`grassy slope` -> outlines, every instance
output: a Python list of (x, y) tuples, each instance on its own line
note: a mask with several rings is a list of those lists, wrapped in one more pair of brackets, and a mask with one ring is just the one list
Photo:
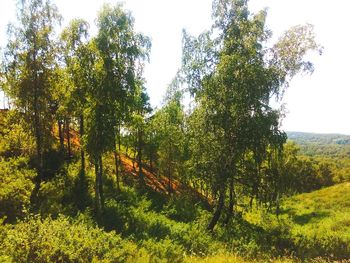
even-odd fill
[(310, 258), (320, 256), (327, 258), (340, 259), (349, 259), (350, 255), (350, 183), (343, 183), (309, 193), (299, 194), (284, 201), (283, 206), (282, 214), (279, 219), (281, 223), (287, 225), (288, 233), (288, 239), (292, 241), (295, 253), (301, 258)]
[(337, 185), (309, 193), (301, 194), (286, 200), (284, 204), (284, 216), (288, 215), (292, 219), (293, 225), (293, 234), (299, 234), (316, 237), (315, 238), (323, 236), (337, 237), (350, 242), (350, 183), (343, 183)]
[[(297, 258), (291, 257), (272, 260), (270, 262), (298, 262), (307, 259), (317, 258), (314, 262), (327, 262), (335, 260), (345, 260), (349, 259), (350, 247), (350, 183), (343, 183), (337, 185), (309, 193), (300, 194), (285, 200), (283, 204), (282, 214), (277, 220), (275, 216), (267, 216), (263, 211), (257, 211), (245, 214), (247, 220), (266, 229), (270, 228), (270, 230), (278, 226), (288, 230), (284, 234), (286, 239), (291, 241), (294, 247), (294, 254)], [(250, 262), (234, 255), (225, 254), (200, 259), (192, 258), (189, 262)], [(255, 259), (254, 262), (259, 262), (259, 259)]]

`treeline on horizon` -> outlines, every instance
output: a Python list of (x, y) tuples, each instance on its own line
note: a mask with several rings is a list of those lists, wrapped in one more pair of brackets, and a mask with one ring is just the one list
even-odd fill
[[(271, 106), (271, 100), (281, 101), (291, 79), (300, 72), (313, 73), (313, 64), (304, 57), (311, 51), (320, 52), (321, 48), (315, 41), (312, 24), (296, 26), (285, 32), (274, 45), (266, 45), (273, 33), (266, 28), (266, 9), (254, 14), (249, 13), (247, 0), (214, 0), (213, 5), (213, 26), (198, 36), (192, 36), (184, 30), (182, 66), (167, 89), (162, 107), (156, 110), (151, 108), (143, 72), (150, 55), (151, 39), (134, 30), (134, 17), (120, 5), (105, 4), (99, 12), (96, 19), (97, 35), (89, 35), (89, 25), (84, 19), (74, 19), (57, 35), (57, 30), (62, 19), (55, 5), (49, 0), (18, 1), (17, 22), (9, 25), (7, 46), (4, 50), (1, 68), (1, 88), (9, 99), (12, 110), (2, 111), (0, 127), (1, 183), (3, 188), (0, 200), (0, 217), (6, 217), (5, 222), (14, 223), (31, 213), (49, 216), (54, 203), (56, 211), (91, 211), (98, 223), (106, 214), (106, 204), (119, 199), (114, 196), (128, 192), (127, 172), (123, 168), (123, 159), (131, 159), (138, 181), (132, 185), (140, 196), (147, 191), (144, 170), (167, 178), (167, 193), (170, 197), (185, 194), (174, 189), (179, 182), (190, 187), (190, 191), (198, 193), (210, 203), (213, 212), (206, 222), (206, 230), (212, 234), (218, 224), (225, 226), (235, 217), (239, 217), (239, 208), (261, 206), (279, 214), (281, 198), (292, 194), (310, 191), (349, 179), (334, 177), (332, 165), (328, 162), (300, 156), (298, 145), (286, 141), (288, 136), (279, 127), (284, 114), (283, 107), (277, 109)], [(72, 199), (55, 200), (43, 194), (49, 192), (47, 184), (58, 179), (69, 182), (63, 186), (71, 190)], [(182, 99), (189, 94), (192, 98), (191, 107), (185, 107)], [(73, 173), (74, 181), (68, 180)]]

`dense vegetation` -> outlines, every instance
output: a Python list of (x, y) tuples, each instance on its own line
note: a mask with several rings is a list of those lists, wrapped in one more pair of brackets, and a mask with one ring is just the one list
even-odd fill
[[(151, 47), (150, 38), (134, 31), (134, 18), (120, 5), (104, 5), (96, 17), (97, 35), (89, 36), (89, 24), (82, 19), (75, 19), (57, 35), (56, 31), (62, 19), (55, 5), (48, 0), (20, 0), (18, 4), (18, 21), (8, 27), (9, 36), (1, 66), (1, 88), (9, 99), (11, 108), (0, 112), (0, 262), (172, 262), (268, 260), (285, 261), (311, 260), (320, 256), (324, 259), (345, 259), (350, 256), (349, 237), (340, 233), (347, 225), (348, 205), (332, 193), (348, 189), (347, 183), (313, 193), (288, 198), (298, 193), (308, 192), (348, 180), (347, 169), (340, 173), (336, 162), (328, 157), (308, 156), (303, 147), (287, 141), (287, 134), (280, 129), (283, 110), (271, 106), (271, 101), (280, 102), (290, 80), (300, 72), (312, 72), (313, 64), (303, 58), (308, 52), (321, 50), (315, 41), (311, 24), (290, 28), (274, 45), (268, 44), (272, 33), (265, 26), (266, 10), (253, 14), (249, 13), (247, 0), (217, 0), (213, 2), (213, 27), (196, 38), (183, 31), (183, 63), (165, 95), (162, 107), (156, 110), (151, 109), (143, 73)], [(335, 216), (343, 227), (332, 225), (327, 216)], [(182, 103), (185, 95), (192, 97), (191, 108)], [(329, 207), (317, 206), (323, 193)], [(331, 229), (325, 234), (312, 230), (315, 226), (320, 229)], [(349, 198), (345, 191), (342, 200)]]
[(319, 134), (295, 132), (288, 132), (288, 139), (298, 144), (299, 148), (299, 154), (304, 156), (303, 158), (308, 160), (313, 163), (322, 165), (327, 167), (331, 176), (333, 183), (336, 183), (350, 181), (349, 174), (350, 176), (350, 136), (338, 134)]

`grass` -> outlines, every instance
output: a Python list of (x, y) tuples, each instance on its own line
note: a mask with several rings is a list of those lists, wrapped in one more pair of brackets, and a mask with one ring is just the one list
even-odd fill
[(309, 193), (300, 194), (287, 199), (283, 202), (281, 215), (277, 218), (271, 214), (267, 214), (260, 210), (245, 214), (245, 218), (252, 223), (261, 226), (268, 232), (272, 232), (278, 229), (281, 237), (292, 245), (288, 249), (290, 253), (296, 256), (302, 260), (320, 257), (330, 260), (345, 260), (350, 258), (350, 183), (344, 183), (329, 187)]
[(309, 193), (301, 194), (286, 200), (283, 207), (284, 211), (284, 215), (282, 217), (288, 216), (294, 222), (293, 231), (305, 234), (317, 236), (327, 233), (329, 235), (335, 235), (346, 239), (350, 241), (350, 183), (343, 183), (337, 185)]
[[(75, 187), (79, 172), (79, 163), (70, 163), (61, 175), (43, 183), (41, 193), (43, 200), (40, 208), (41, 216), (35, 217), (30, 216), (18, 221), (13, 225), (0, 223), (0, 262), (53, 262), (61, 259), (65, 262), (77, 262), (76, 259), (85, 257), (87, 262), (94, 258), (108, 262), (184, 262), (239, 262), (330, 262), (350, 259), (350, 183), (344, 183), (309, 193), (297, 195), (284, 200), (279, 218), (259, 208), (250, 212), (242, 212), (243, 218), (237, 217), (227, 226), (219, 223), (212, 234), (208, 234), (205, 228), (211, 216), (210, 212), (194, 201), (192, 195), (185, 195), (169, 197), (152, 189), (140, 190), (123, 185), (120, 192), (115, 189), (115, 178), (108, 173), (104, 178), (106, 206), (102, 217), (95, 217), (90, 209), (94, 193), (93, 189), (94, 173), (88, 169), (86, 176), (87, 184), (84, 195), (78, 196), (72, 194), (79, 191)], [(82, 199), (88, 208), (84, 214), (79, 214), (77, 209)], [(18, 202), (25, 204), (30, 198), (26, 195), (22, 195)], [(4, 184), (3, 188), (15, 192), (9, 183)], [(107, 172), (111, 169), (113, 163), (106, 163)], [(23, 178), (16, 175), (16, 179), (26, 182)], [(26, 247), (21, 247), (21, 243), (27, 243)], [(4, 167), (14, 165), (6, 163)], [(13, 179), (5, 175), (1, 177)]]

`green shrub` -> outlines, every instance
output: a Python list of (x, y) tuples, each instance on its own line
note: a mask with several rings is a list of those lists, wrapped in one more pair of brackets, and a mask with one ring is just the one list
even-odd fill
[(153, 262), (157, 263), (164, 262), (174, 263), (181, 262), (184, 260), (184, 250), (182, 246), (175, 243), (173, 240), (167, 238), (160, 241), (155, 240), (151, 239), (143, 241), (141, 244), (144, 247), (149, 251), (150, 251), (150, 261)]
[(199, 211), (198, 213), (199, 208), (197, 206), (190, 197), (185, 194), (184, 195), (178, 196), (171, 198), (167, 204), (164, 207), (163, 213), (170, 218), (177, 221), (185, 222), (189, 222), (194, 221), (199, 215)]
[(23, 119), (23, 115), (15, 110), (11, 110), (7, 111), (0, 111), (0, 156), (7, 158), (11, 158), (21, 156), (29, 156), (35, 153), (35, 146), (34, 137), (31, 133), (32, 129), (28, 125)]
[(162, 239), (171, 234), (171, 230), (172, 224), (177, 224), (165, 216), (149, 210), (150, 202), (144, 199), (138, 203), (138, 206), (128, 205), (121, 201), (110, 200), (106, 203), (106, 207), (102, 221), (102, 225), (108, 230), (115, 230), (119, 233), (123, 233), (124, 236), (131, 236), (137, 239), (147, 239), (149, 238)]
[(190, 223), (177, 222), (160, 213), (157, 213), (151, 210), (152, 202), (144, 198), (135, 198), (132, 193), (130, 196), (125, 193), (114, 200), (108, 200), (102, 220), (101, 224), (107, 230), (115, 230), (124, 237), (132, 238), (136, 240), (142, 241), (151, 239), (153, 243), (158, 242), (161, 244), (167, 240), (172, 240), (173, 243), (179, 245), (190, 254), (194, 254), (203, 255), (214, 252), (220, 245), (207, 232), (205, 228), (209, 214), (204, 212), (202, 216), (197, 220)]
[(96, 227), (88, 220), (82, 216), (76, 220), (72, 220), (67, 217), (60, 216), (55, 220), (47, 217), (44, 221), (38, 217), (32, 217), (20, 222), (13, 226), (9, 225), (2, 226), (1, 229), (4, 234), (0, 235), (0, 258), (11, 262), (113, 262), (133, 262), (148, 256), (148, 253), (143, 249), (138, 249), (137, 245), (129, 241), (122, 240), (120, 236), (113, 231), (108, 233)]
[(23, 157), (17, 158), (11, 158), (7, 160), (0, 158), (0, 217), (6, 217), (8, 222), (13, 222), (19, 217), (23, 217), (30, 203), (30, 198), (34, 185), (32, 181), (35, 176), (35, 171), (28, 168), (27, 165), (27, 159)]

